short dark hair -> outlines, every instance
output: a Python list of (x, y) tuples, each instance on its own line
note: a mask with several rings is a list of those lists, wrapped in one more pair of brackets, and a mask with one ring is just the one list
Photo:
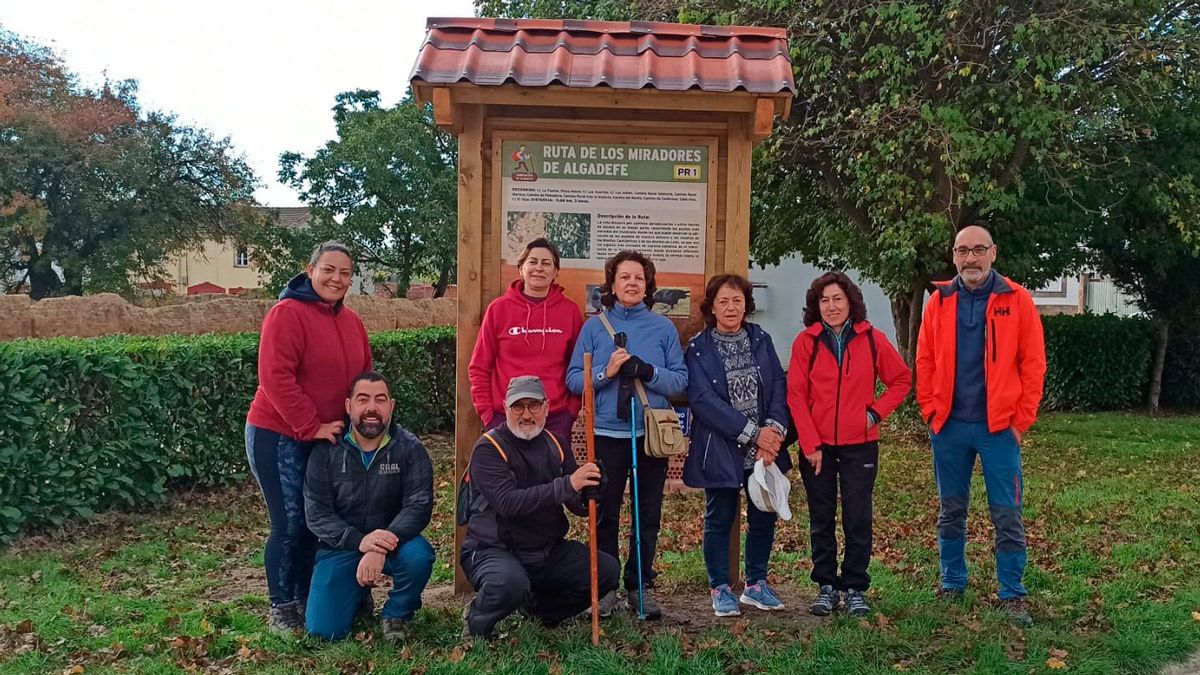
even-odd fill
[(347, 396), (348, 398), (352, 397), (358, 383), (363, 382), (383, 382), (389, 389), (389, 397), (390, 395), (390, 386), (386, 378), (381, 374), (374, 370), (367, 370), (355, 376), (350, 385)]
[(866, 320), (866, 307), (861, 290), (847, 275), (839, 271), (831, 271), (824, 274), (815, 279), (807, 292), (803, 321), (804, 325), (808, 326), (821, 321), (820, 308), (820, 299), (827, 286), (834, 284), (838, 285), (846, 295), (850, 305), (850, 323), (856, 323)]
[(700, 311), (704, 318), (706, 325), (710, 327), (715, 326), (715, 316), (713, 310), (716, 296), (722, 287), (728, 286), (742, 292), (745, 302), (745, 312), (747, 316), (753, 314), (756, 308), (751, 284), (746, 278), (736, 274), (727, 273), (714, 276), (706, 283), (705, 296), (700, 306)]
[(642, 265), (646, 283), (645, 294), (643, 300), (647, 307), (653, 308), (654, 302), (654, 295), (657, 289), (655, 278), (655, 266), (649, 257), (632, 250), (622, 250), (607, 260), (604, 267), (605, 279), (603, 284), (600, 288), (601, 296), (601, 303), (604, 307), (612, 308), (616, 301), (616, 297), (612, 290), (618, 266), (624, 262), (631, 261)]
[(560, 264), (561, 255), (559, 250), (554, 244), (544, 237), (539, 237), (527, 243), (523, 251), (516, 262), (519, 269), (527, 259), (531, 251), (535, 248), (544, 248), (550, 251), (553, 258), (556, 269), (561, 269)]
[(329, 252), (337, 252), (345, 254), (351, 261), (353, 266), (354, 259), (350, 249), (344, 244), (340, 242), (331, 240), (319, 244), (314, 248), (310, 257), (309, 264), (314, 266), (317, 265), (322, 255)]

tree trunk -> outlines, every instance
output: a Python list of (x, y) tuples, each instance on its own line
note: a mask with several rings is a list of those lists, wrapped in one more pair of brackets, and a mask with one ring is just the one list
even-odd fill
[(924, 284), (917, 284), (909, 295), (890, 298), (897, 341), (897, 348), (903, 358), (910, 368), (915, 367), (915, 361), (917, 338), (919, 333), (924, 297)]
[(53, 268), (51, 259), (39, 255), (30, 259), (28, 270), (28, 276), (30, 287), (30, 296), (34, 301), (55, 295), (62, 283), (60, 278)]
[(1169, 336), (1169, 321), (1160, 318), (1158, 329), (1158, 338), (1153, 360), (1147, 399), (1148, 412), (1153, 415), (1158, 413), (1162, 386), (1162, 381)]
[(438, 279), (435, 285), (433, 298), (439, 298), (443, 297), (449, 284), (450, 272), (450, 265), (444, 263), (440, 271)]

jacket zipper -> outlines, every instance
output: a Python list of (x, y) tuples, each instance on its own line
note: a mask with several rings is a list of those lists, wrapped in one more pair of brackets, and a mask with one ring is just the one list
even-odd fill
[(993, 318), (990, 322), (991, 324), (991, 347), (992, 347), (991, 360), (994, 364), (996, 362), (997, 340), (996, 336), (995, 321)]
[(711, 444), (712, 433), (710, 431), (707, 436), (706, 443), (704, 451), (702, 458), (702, 469), (706, 469), (706, 465), (709, 448)]
[(844, 364), (838, 364), (838, 379), (835, 398), (835, 423), (834, 446), (839, 445), (839, 434), (841, 393), (841, 389), (843, 373), (843, 365), (848, 365), (849, 359), (848, 343), (843, 354)]

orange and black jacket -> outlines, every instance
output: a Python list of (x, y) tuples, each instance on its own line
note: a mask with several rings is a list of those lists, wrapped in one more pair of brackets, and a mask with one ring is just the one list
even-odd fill
[[(879, 440), (879, 424), (899, 406), (911, 389), (911, 372), (894, 347), (882, 333), (876, 332), (868, 321), (854, 323), (845, 345), (841, 364), (834, 353), (822, 323), (813, 324), (799, 334), (793, 344), (787, 376), (787, 399), (800, 446), (806, 456), (826, 445), (856, 445)], [(877, 398), (875, 386), (877, 379), (884, 383), (886, 390)], [(868, 426), (867, 411), (872, 413), (878, 423)]]
[[(1046, 366), (1042, 321), (1029, 292), (1011, 280), (998, 274), (986, 307), (984, 370), (987, 399), (987, 420), (989, 432), (996, 433), (1010, 427), (1023, 434), (1034, 422), (1042, 396)], [(955, 370), (957, 363), (957, 281), (938, 282), (925, 308), (918, 340), (916, 361), (917, 399), (923, 417), (935, 433), (939, 432), (950, 415), (954, 394)]]

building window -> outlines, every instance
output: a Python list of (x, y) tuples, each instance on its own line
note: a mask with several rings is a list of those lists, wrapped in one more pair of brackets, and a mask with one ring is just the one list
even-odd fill
[(244, 268), (249, 266), (249, 257), (248, 250), (244, 247), (240, 247), (236, 250), (235, 257), (234, 266), (238, 268)]

